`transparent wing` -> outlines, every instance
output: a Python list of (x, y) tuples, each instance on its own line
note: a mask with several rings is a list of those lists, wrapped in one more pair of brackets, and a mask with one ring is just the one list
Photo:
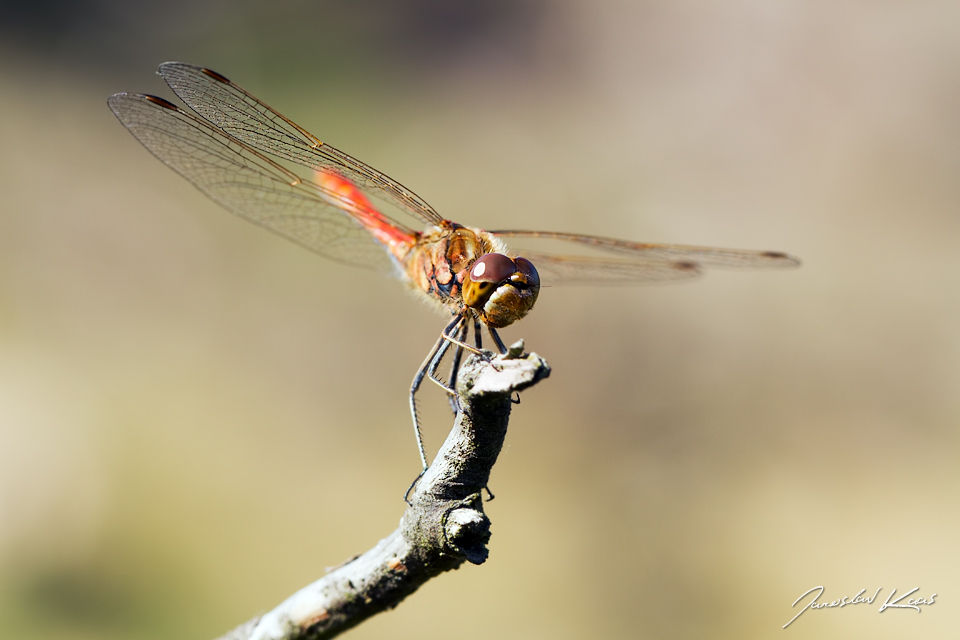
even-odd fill
[(527, 251), (518, 251), (518, 254), (530, 260), (537, 269), (543, 286), (590, 284), (602, 284), (621, 285), (671, 281), (692, 278), (697, 276), (702, 272), (695, 264), (679, 262), (636, 261), (615, 260), (574, 255), (556, 255)]
[(185, 63), (170, 62), (160, 65), (158, 72), (178, 96), (203, 118), (242, 142), (258, 150), (319, 171), (333, 172), (347, 179), (368, 196), (379, 210), (389, 212), (395, 207), (414, 217), (418, 224), (437, 225), (444, 220), (428, 203), (401, 184), (353, 157), (323, 142), (234, 83), (214, 71)]
[[(521, 230), (497, 230), (489, 232), (504, 238), (517, 253), (531, 260), (537, 269), (545, 286), (568, 284), (635, 284), (682, 279), (697, 276), (705, 268), (756, 269), (797, 267), (800, 260), (782, 252), (726, 249), (681, 245), (642, 243), (578, 234)], [(570, 254), (571, 250), (607, 254), (603, 256)], [(558, 248), (552, 250), (541, 250), (547, 244)]]
[[(153, 154), (216, 202), (237, 215), (289, 239), (318, 254), (354, 265), (388, 271), (393, 268), (392, 261), (384, 247), (353, 217), (332, 203), (342, 202), (345, 209), (359, 210), (361, 205), (308, 180), (304, 180), (231, 136), (160, 98), (148, 95), (120, 93), (108, 98), (108, 105), (124, 126)], [(413, 243), (414, 233), (397, 224), (396, 231), (409, 235)], [(370, 212), (370, 217), (384, 217), (376, 212)]]

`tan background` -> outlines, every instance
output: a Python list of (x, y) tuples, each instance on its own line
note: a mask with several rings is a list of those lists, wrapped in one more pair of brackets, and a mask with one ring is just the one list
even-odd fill
[[(404, 404), (410, 378), (443, 322), (389, 280), (325, 261), (223, 212), (142, 150), (105, 107), (107, 94), (123, 90), (170, 94), (152, 71), (165, 59), (203, 63), (232, 78), (316, 134), (408, 184), (451, 219), (486, 227), (539, 227), (648, 240), (791, 251), (805, 260), (798, 272), (712, 273), (695, 284), (627, 289), (545, 289), (533, 315), (504, 333), (547, 357), (555, 374), (522, 398), (493, 478), (491, 560), (438, 578), (397, 609), (354, 630), (352, 638), (734, 638), (953, 638), (960, 627), (958, 456), (960, 353), (960, 5), (952, 1), (500, 2), (306, 3), (284, 0), (268, 3), (48, 3), (3, 6), (0, 55), (0, 636), (19, 639), (209, 639), (270, 606), (394, 529), (403, 509), (400, 496), (419, 466)], [(876, 611), (880, 603), (807, 613), (784, 632), (796, 597), (824, 584), (824, 601), (877, 589), (939, 594), (925, 611)], [(423, 397), (428, 445), (435, 452), (451, 420), (441, 394), (430, 389)]]

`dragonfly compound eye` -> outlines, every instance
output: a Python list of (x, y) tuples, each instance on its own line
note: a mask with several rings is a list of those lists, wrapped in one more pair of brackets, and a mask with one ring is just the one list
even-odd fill
[(498, 253), (489, 253), (482, 256), (474, 262), (469, 272), (470, 278), (473, 282), (497, 283), (498, 284), (510, 278), (516, 270), (516, 266), (514, 261), (505, 255)]
[(539, 292), (540, 284), (539, 277), (531, 262), (523, 258), (512, 259), (500, 253), (490, 253), (482, 256), (472, 265), (463, 283), (463, 301), (465, 305), (478, 311), (483, 323), (495, 328), (505, 327), (526, 315), (533, 306)]

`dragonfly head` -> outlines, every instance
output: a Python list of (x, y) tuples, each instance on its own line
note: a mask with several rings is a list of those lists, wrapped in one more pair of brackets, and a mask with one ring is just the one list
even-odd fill
[(501, 253), (487, 253), (476, 260), (468, 270), (462, 285), (462, 298), (465, 305), (475, 310), (486, 325), (495, 328), (505, 327), (522, 318), (532, 309), (539, 293), (540, 281), (537, 271), (530, 261), (521, 257), (513, 259)]

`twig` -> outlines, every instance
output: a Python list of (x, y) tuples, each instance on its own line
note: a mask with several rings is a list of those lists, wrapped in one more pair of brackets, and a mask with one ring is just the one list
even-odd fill
[(419, 482), (397, 529), (367, 552), (341, 565), (319, 580), (295, 593), (273, 610), (238, 627), (219, 640), (302, 640), (334, 637), (382, 611), (392, 608), (430, 579), (465, 562), (480, 564), (487, 559), (490, 521), (484, 513), (481, 494), (502, 447), (511, 409), (511, 395), (530, 387), (549, 375), (549, 366), (537, 354), (523, 354), (523, 342), (516, 343), (505, 354), (488, 361), (475, 356), (466, 360), (456, 381), (462, 409), (438, 456)]

